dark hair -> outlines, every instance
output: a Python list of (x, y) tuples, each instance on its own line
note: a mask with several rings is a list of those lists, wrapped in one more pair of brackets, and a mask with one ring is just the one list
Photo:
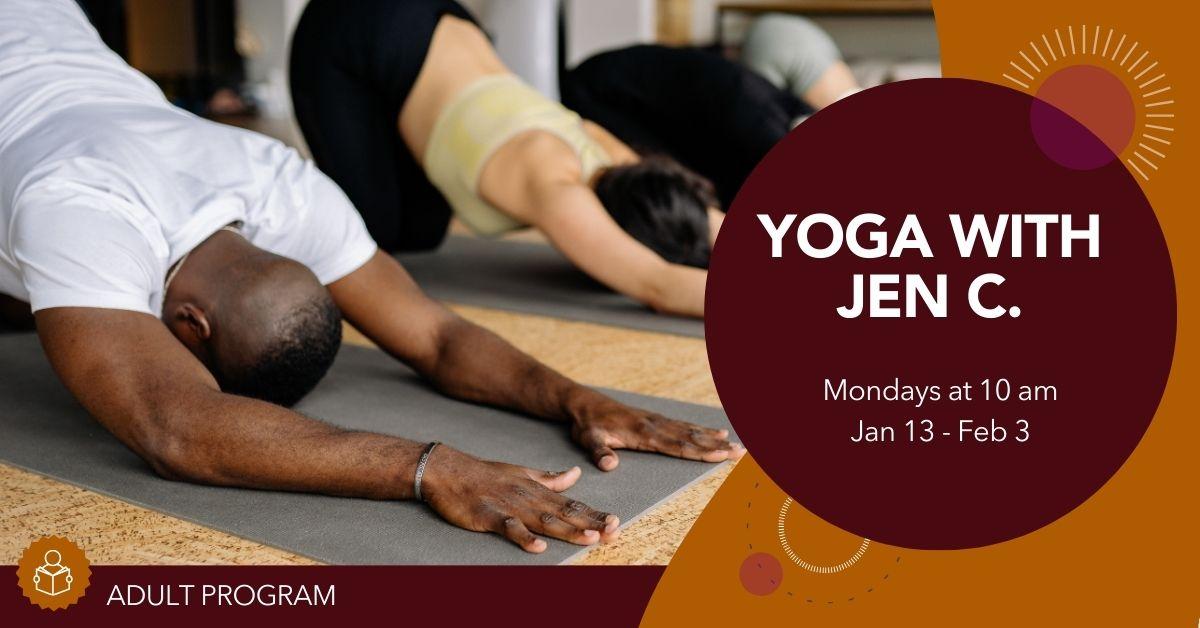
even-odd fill
[(626, 232), (669, 262), (707, 268), (711, 251), (709, 236), (710, 232), (707, 208), (718, 206), (713, 186), (709, 181), (669, 157), (648, 154), (635, 163), (610, 167), (600, 173), (595, 183), (595, 193), (612, 217)]
[(223, 364), (216, 375), (222, 390), (227, 393), (251, 397), (289, 407), (295, 404), (315, 387), (331, 366), (341, 345), (342, 335), (341, 313), (327, 291), (323, 291), (291, 312), (277, 323), (274, 336), (266, 349), (242, 364)]

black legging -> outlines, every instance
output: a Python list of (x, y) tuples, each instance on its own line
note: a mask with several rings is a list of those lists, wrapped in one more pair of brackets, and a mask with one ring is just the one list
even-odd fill
[(426, 250), (437, 247), (444, 238), (452, 211), (438, 190), (432, 185), (399, 134), (398, 116), (422, 66), (438, 20), (447, 13), (474, 22), (474, 18), (454, 0), (312, 0), (306, 7), (293, 37), (290, 65), (291, 87), (295, 115), (317, 165), (341, 186), (364, 219), (368, 229), (381, 248), (391, 251)]
[(605, 128), (639, 151), (665, 153), (712, 181), (724, 208), (728, 207), (746, 177), (771, 148), (790, 131), (792, 121), (808, 109), (793, 94), (777, 88), (755, 72), (706, 49), (641, 45), (598, 54), (563, 75), (559, 85), (564, 105)]

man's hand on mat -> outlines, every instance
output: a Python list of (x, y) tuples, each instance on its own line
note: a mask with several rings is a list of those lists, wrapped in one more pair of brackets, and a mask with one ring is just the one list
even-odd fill
[(723, 429), (718, 430), (668, 418), (658, 414), (616, 404), (601, 411), (589, 413), (573, 422), (572, 435), (576, 442), (591, 454), (594, 462), (601, 470), (610, 471), (616, 468), (620, 462), (614, 449), (626, 449), (660, 453), (681, 458), (710, 462), (739, 459), (746, 451), (740, 443), (732, 443), (728, 440), (729, 432)]
[(531, 553), (541, 553), (548, 545), (538, 534), (582, 545), (589, 545), (614, 539), (618, 534), (619, 521), (616, 516), (597, 511), (582, 503), (559, 494), (576, 483), (582, 473), (578, 466), (564, 472), (543, 471), (505, 463), (481, 460), (443, 445), (431, 454), (422, 483), (422, 492), (426, 502), (448, 522), (468, 530), (497, 533)]

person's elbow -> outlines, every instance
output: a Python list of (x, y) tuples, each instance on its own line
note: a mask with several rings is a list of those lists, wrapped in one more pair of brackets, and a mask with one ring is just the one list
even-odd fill
[(661, 314), (671, 314), (673, 309), (672, 294), (669, 286), (663, 281), (652, 280), (646, 282), (641, 288), (634, 298), (650, 309)]
[(695, 269), (691, 269), (663, 261), (661, 266), (657, 267), (640, 281), (636, 294), (629, 295), (656, 312), (666, 314), (698, 317), (703, 315), (704, 290), (702, 281), (697, 283), (691, 275), (695, 273)]
[(135, 440), (137, 452), (157, 475), (165, 479), (202, 484), (221, 484), (221, 476), (213, 462), (212, 452), (203, 443), (203, 439), (194, 434), (188, 419), (182, 417), (178, 410), (164, 409), (145, 413), (137, 421)]

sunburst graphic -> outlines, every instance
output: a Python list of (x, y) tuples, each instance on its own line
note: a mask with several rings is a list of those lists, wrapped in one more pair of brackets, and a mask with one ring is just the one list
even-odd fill
[[(1058, 28), (1029, 40), (1008, 63), (1003, 79), (1069, 115), (1094, 134), (1094, 138), (1066, 137), (1061, 128), (1052, 128), (1047, 112), (1030, 111), (1037, 143), (1048, 156), (1065, 166), (1077, 169), (1092, 169), (1110, 162), (1115, 154), (1145, 181), (1161, 167), (1172, 144), (1175, 129), (1174, 96), (1165, 71), (1142, 42), (1116, 29), (1083, 24)], [(1097, 138), (1108, 150), (1095, 144)]]

